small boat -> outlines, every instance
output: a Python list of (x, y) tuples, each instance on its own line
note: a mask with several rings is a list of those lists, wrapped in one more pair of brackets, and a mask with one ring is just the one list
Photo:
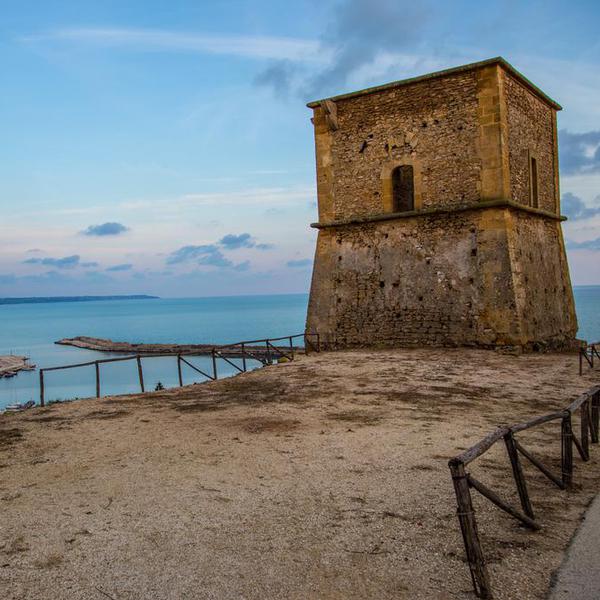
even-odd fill
[(31, 408), (35, 406), (35, 402), (32, 400), (24, 403), (17, 403), (10, 405), (6, 406), (5, 412), (20, 412)]

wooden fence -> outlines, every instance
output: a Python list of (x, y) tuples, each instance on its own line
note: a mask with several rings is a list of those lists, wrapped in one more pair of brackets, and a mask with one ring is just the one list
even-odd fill
[[(499, 427), (490, 433), (478, 443), (449, 461), (449, 465), (457, 501), (457, 512), (475, 593), (480, 598), (489, 599), (493, 597), (487, 567), (477, 529), (471, 494), (472, 488), (499, 508), (509, 514), (530, 529), (536, 530), (541, 527), (535, 515), (521, 462), (521, 455), (537, 468), (555, 485), (562, 490), (569, 489), (573, 482), (573, 445), (583, 461), (588, 461), (590, 456), (590, 443), (598, 443), (600, 427), (600, 386), (594, 386), (564, 409), (516, 425)], [(516, 508), (465, 470), (467, 466), (486, 452), (500, 440), (504, 440), (521, 509)], [(517, 439), (516, 434), (553, 421), (560, 421), (561, 463), (561, 473), (555, 473)], [(578, 411), (580, 415), (580, 430), (579, 437), (573, 432), (572, 418)]]
[[(258, 361), (263, 365), (272, 364), (274, 358), (280, 358), (284, 357), (289, 360), (293, 360), (296, 352), (301, 349), (294, 346), (294, 339), (303, 338), (304, 342), (304, 353), (312, 351), (320, 352), (321, 348), (319, 333), (306, 333), (276, 338), (271, 338), (238, 342), (231, 344), (215, 346), (211, 349), (209, 354), (202, 352), (151, 354), (144, 355), (139, 354), (122, 357), (103, 359), (75, 364), (43, 368), (39, 369), (40, 405), (45, 407), (45, 385), (44, 376), (46, 372), (91, 366), (95, 366), (96, 397), (101, 397), (101, 374), (100, 365), (102, 364), (136, 360), (138, 376), (141, 392), (145, 392), (142, 358), (153, 358), (176, 357), (179, 387), (183, 385), (182, 363), (210, 380), (218, 380), (218, 372), (217, 363), (218, 359), (223, 360), (240, 372), (247, 372), (247, 359)], [(190, 362), (184, 357), (199, 356), (207, 356), (211, 356), (212, 374), (204, 371)], [(241, 367), (233, 362), (232, 358), (241, 359), (242, 363)], [(289, 342), (285, 346), (273, 344), (282, 341)], [(257, 348), (257, 344), (265, 344), (264, 348)]]
[(589, 344), (584, 348), (580, 348), (579, 353), (579, 375), (583, 375), (583, 368), (584, 360), (586, 361), (590, 368), (594, 368), (594, 355), (600, 360), (600, 341), (595, 343)]

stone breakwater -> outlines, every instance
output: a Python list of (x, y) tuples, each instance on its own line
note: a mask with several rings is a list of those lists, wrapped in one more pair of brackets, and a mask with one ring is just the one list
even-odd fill
[[(227, 357), (242, 357), (242, 350), (240, 346), (225, 347), (212, 344), (155, 344), (120, 342), (106, 339), (83, 336), (79, 336), (72, 338), (64, 338), (54, 343), (103, 352), (134, 354), (184, 354), (211, 355), (214, 348), (218, 349), (221, 355)], [(244, 348), (247, 353), (262, 357), (272, 353), (263, 345), (244, 344)], [(290, 346), (283, 346), (284, 352)]]
[(35, 365), (30, 364), (28, 358), (24, 356), (19, 356), (7, 355), (5, 356), (0, 356), (0, 378), (7, 377), (14, 377), (19, 371), (26, 370), (35, 370)]

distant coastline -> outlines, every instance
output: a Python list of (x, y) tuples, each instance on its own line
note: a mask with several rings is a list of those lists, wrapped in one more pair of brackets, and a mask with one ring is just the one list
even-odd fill
[(105, 301), (114, 300), (135, 300), (158, 299), (158, 296), (144, 295), (111, 295), (107, 296), (67, 296), (45, 297), (32, 297), (10, 298), (0, 298), (0, 305), (27, 304), (52, 303), (75, 302)]

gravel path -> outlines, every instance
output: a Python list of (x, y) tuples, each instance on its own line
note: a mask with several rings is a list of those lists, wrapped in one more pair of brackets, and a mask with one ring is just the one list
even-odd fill
[[(7, 600), (252, 599), (473, 599), (458, 525), (447, 459), (480, 439), (498, 423), (515, 422), (563, 406), (598, 380), (599, 370), (578, 377), (576, 355), (503, 356), (489, 351), (463, 350), (352, 351), (314, 355), (225, 380), (163, 392), (75, 402), (0, 417), (0, 597)], [(576, 491), (562, 493), (526, 465), (532, 500), (543, 527), (539, 533), (528, 532), (483, 499), (475, 498), (478, 523), (497, 599), (543, 599), (555, 570), (587, 504), (600, 484), (600, 449), (592, 447), (592, 460), (584, 465), (576, 460)], [(473, 474), (507, 498), (516, 501), (505, 451), (499, 446), (473, 467)], [(554, 467), (560, 452), (557, 430), (551, 424), (521, 439)]]
[(569, 548), (565, 561), (558, 572), (557, 577), (549, 600), (597, 600), (600, 595), (600, 560), (598, 554), (598, 541), (600, 537), (600, 495), (592, 503), (585, 516)]

